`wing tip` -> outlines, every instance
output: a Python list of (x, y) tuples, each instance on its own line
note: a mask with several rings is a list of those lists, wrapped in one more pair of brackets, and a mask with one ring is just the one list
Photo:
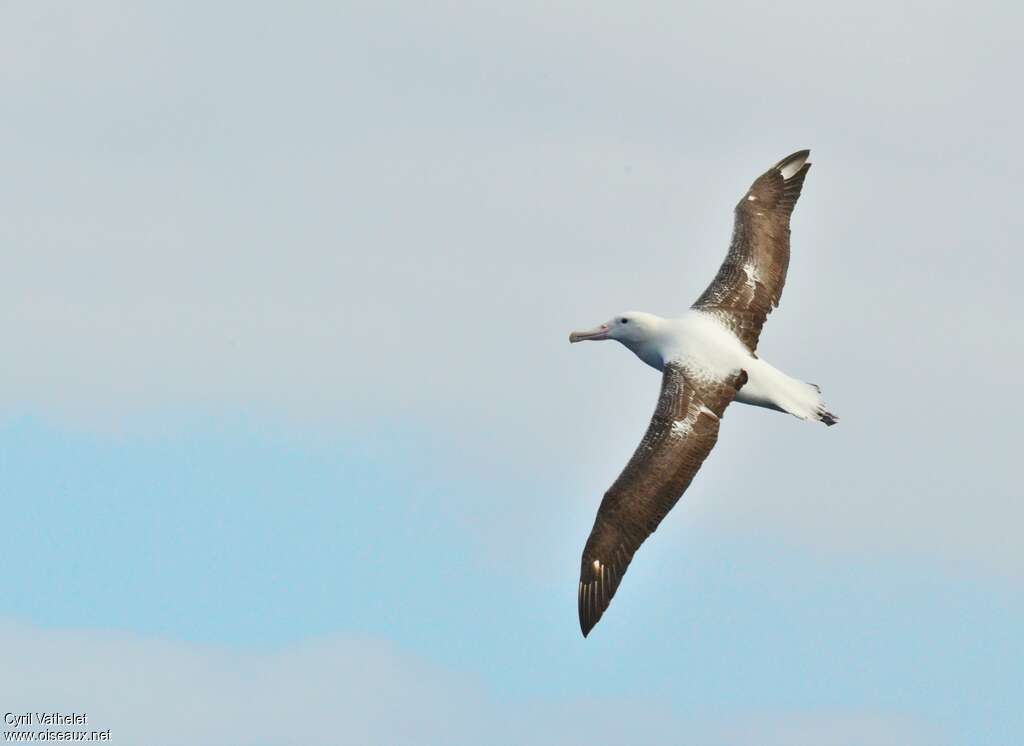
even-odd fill
[(810, 155), (810, 149), (803, 149), (793, 153), (779, 161), (774, 168), (780, 172), (784, 180), (787, 181), (810, 165), (807, 161)]
[(585, 639), (596, 624), (600, 617), (601, 613), (600, 608), (594, 608), (592, 583), (589, 582), (585, 583), (581, 580), (579, 587), (579, 618), (580, 628), (583, 636)]
[(589, 555), (585, 554), (581, 571), (578, 594), (578, 608), (580, 627), (584, 638), (586, 638), (608, 609), (621, 581), (623, 575), (629, 564), (630, 557), (627, 549), (621, 545), (611, 553), (612, 557), (607, 563), (596, 559), (588, 559)]
[[(579, 617), (580, 627), (583, 637), (587, 638), (589, 634), (600, 620), (607, 605), (602, 610), (600, 602), (592, 603), (596, 600), (591, 597), (588, 601), (581, 605), (579, 612)], [(594, 591), (588, 588), (584, 593), (588, 593), (593, 594)]]

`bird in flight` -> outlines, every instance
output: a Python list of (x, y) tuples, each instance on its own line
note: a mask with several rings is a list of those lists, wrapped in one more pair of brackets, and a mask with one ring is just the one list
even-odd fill
[(818, 386), (792, 378), (757, 356), (756, 349), (762, 326), (780, 299), (790, 258), (790, 218), (810, 167), (808, 149), (785, 157), (753, 182), (736, 206), (731, 246), (713, 281), (684, 315), (671, 319), (644, 312), (625, 312), (589, 331), (571, 333), (570, 342), (613, 339), (622, 343), (644, 362), (662, 372), (661, 390), (652, 420), (637, 450), (602, 500), (582, 555), (578, 600), (579, 621), (585, 638), (606, 611), (636, 551), (681, 497), (716, 442), (724, 410), (733, 401), (769, 408), (830, 426), (839, 419), (825, 408)]

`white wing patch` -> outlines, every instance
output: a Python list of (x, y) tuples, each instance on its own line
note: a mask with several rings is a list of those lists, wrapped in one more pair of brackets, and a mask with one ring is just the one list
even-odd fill
[(714, 412), (704, 405), (702, 403), (698, 408), (690, 410), (684, 418), (673, 421), (671, 429), (671, 436), (677, 438), (686, 438), (693, 432), (695, 423), (702, 415), (706, 415), (717, 421), (720, 419)]
[(716, 420), (720, 419), (714, 412), (702, 404), (699, 409), (699, 412), (708, 415)]
[(674, 421), (672, 425), (671, 433), (673, 437), (682, 438), (686, 438), (693, 430), (693, 419), (688, 416), (686, 418)]
[(761, 280), (756, 267), (753, 263), (748, 262), (743, 265), (743, 269), (746, 276), (745, 284), (752, 289), (756, 289), (756, 284)]
[(779, 169), (783, 179), (788, 180), (798, 172), (799, 172), (806, 162), (808, 156), (804, 154), (804, 156), (793, 161)]

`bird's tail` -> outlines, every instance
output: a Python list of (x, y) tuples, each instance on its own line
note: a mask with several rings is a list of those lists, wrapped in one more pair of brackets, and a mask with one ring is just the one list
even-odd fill
[(803, 408), (804, 412), (803, 419), (809, 419), (813, 418), (829, 426), (836, 424), (840, 420), (837, 416), (827, 410), (824, 402), (821, 396), (821, 389), (817, 384), (809, 383), (803, 384), (813, 390), (813, 397), (806, 397), (807, 401)]

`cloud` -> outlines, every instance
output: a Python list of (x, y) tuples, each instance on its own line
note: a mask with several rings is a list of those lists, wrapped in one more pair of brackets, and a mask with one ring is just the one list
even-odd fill
[(896, 716), (881, 717), (868, 713), (854, 714), (805, 715), (798, 717), (781, 717), (768, 715), (743, 717), (730, 726), (724, 726), (716, 733), (709, 733), (710, 743), (731, 744), (759, 744), (763, 746), (795, 746), (800, 744), (826, 746), (879, 746), (921, 743), (938, 744), (949, 742), (941, 733), (913, 719)]
[(774, 744), (827, 746), (845, 744), (936, 744), (935, 732), (920, 723), (899, 715), (806, 713), (767, 717), (745, 713), (717, 719), (679, 717), (667, 699), (604, 698), (590, 701), (539, 702), (499, 696), (471, 676), (446, 670), (379, 639), (342, 637), (307, 642), (272, 651), (220, 648), (99, 631), (45, 630), (7, 621), (0, 623), (0, 640), (8, 673), (0, 683), (0, 699), (8, 712), (50, 711), (87, 713), (89, 729), (110, 729), (113, 743), (263, 746), (298, 744), (568, 744), (664, 743), (667, 732), (694, 746)]
[(180, 744), (246, 744), (323, 743), (387, 743), (444, 742), (444, 732), (463, 710), (476, 711), (478, 697), (467, 679), (445, 673), (377, 640), (332, 639), (272, 653), (253, 653), (97, 632), (44, 631), (8, 623), (0, 631), (12, 673), (0, 687), (0, 695), (9, 711), (48, 710), (86, 712), (96, 728), (111, 728), (113, 743)]

